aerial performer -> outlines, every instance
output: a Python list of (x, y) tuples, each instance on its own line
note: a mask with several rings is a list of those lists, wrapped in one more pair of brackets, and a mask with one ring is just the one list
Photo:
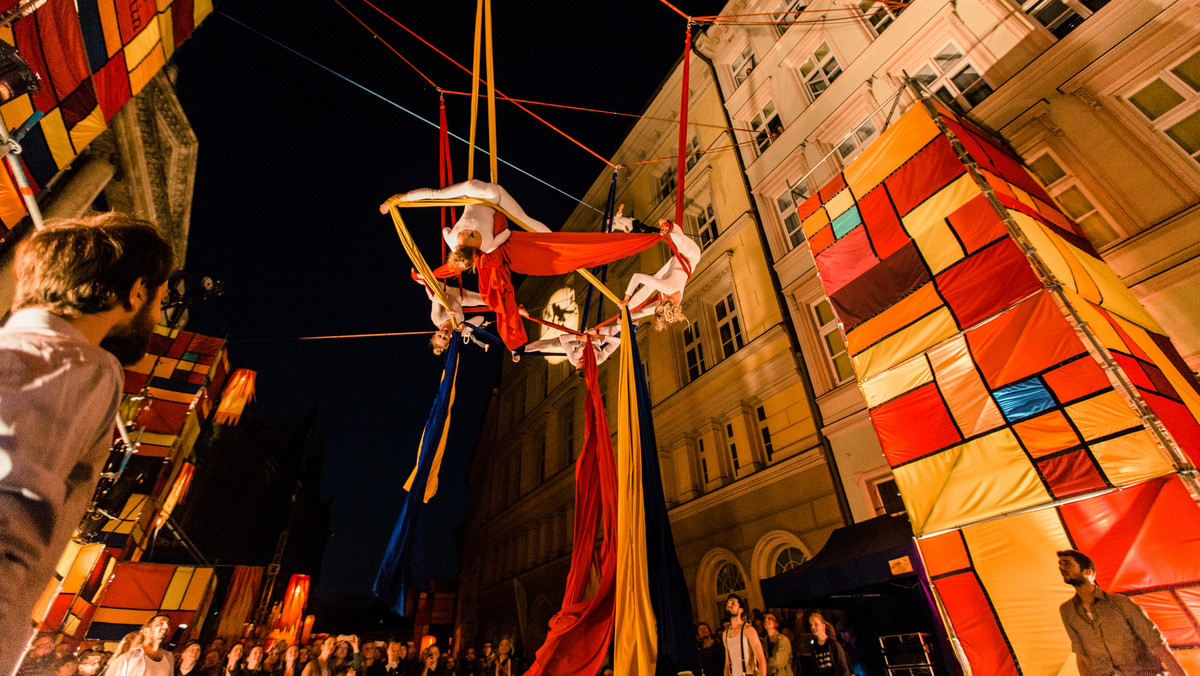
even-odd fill
[(467, 321), (462, 307), (487, 309), (487, 304), (478, 292), (467, 289), (461, 289), (439, 282), (452, 308), (447, 309), (436, 295), (414, 271), (414, 277), (421, 285), (431, 302), (430, 319), (437, 329), (429, 341), (434, 354), (440, 355), (447, 347), (454, 331), (453, 324), (457, 323), (464, 337), (470, 337), (474, 329), (483, 324), (483, 316), (477, 316)]
[[(669, 235), (678, 255), (673, 256), (653, 275), (633, 273), (623, 302), (630, 308), (631, 318), (635, 320), (651, 316), (655, 316), (655, 330), (661, 330), (668, 324), (686, 320), (681, 307), (683, 288), (702, 255), (701, 247), (685, 234), (679, 226), (664, 219), (659, 222), (661, 232)], [(660, 294), (660, 299), (647, 304), (654, 292)]]
[[(462, 215), (452, 228), (443, 228), (443, 237), (452, 251), (446, 262), (458, 270), (469, 270), (475, 267), (476, 252), (492, 253), (506, 241), (511, 234), (506, 218), (499, 212), (489, 206), (477, 204), (463, 205)], [(440, 189), (425, 188), (411, 191), (398, 197), (403, 200), (410, 201), (471, 197), (486, 200), (497, 205), (537, 232), (552, 232), (544, 224), (528, 216), (517, 202), (499, 185), (472, 179)], [(387, 209), (385, 204), (381, 209), (381, 213), (386, 213)]]
[(590, 345), (594, 353), (597, 365), (603, 362), (616, 351), (620, 344), (620, 326), (606, 326), (586, 331), (584, 335), (563, 334), (550, 338), (531, 342), (525, 345), (522, 352), (539, 353), (546, 355), (563, 355), (575, 369), (583, 368), (582, 360), (585, 349)]

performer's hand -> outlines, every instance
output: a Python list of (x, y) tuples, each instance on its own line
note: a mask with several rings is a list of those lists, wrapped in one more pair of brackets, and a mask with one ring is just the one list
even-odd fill
[(671, 222), (666, 219), (661, 219), (659, 223), (660, 231), (661, 234), (666, 235), (670, 232), (672, 226)]
[(530, 317), (530, 316), (527, 310), (522, 306), (521, 305), (518, 309), (521, 316), (526, 318)]

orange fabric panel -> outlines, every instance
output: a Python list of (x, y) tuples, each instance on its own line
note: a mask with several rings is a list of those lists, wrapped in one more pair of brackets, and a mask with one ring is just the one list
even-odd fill
[[(1171, 591), (1161, 591), (1135, 595), (1131, 597), (1146, 613), (1163, 634), (1169, 644), (1200, 644), (1200, 630), (1196, 629), (1177, 596)], [(1191, 588), (1178, 591), (1183, 592), (1191, 592), (1194, 598), (1199, 590)]]
[(999, 409), (975, 368), (965, 338), (961, 335), (932, 349), (928, 353), (938, 384), (963, 435), (968, 438), (1003, 426), (1005, 422)]
[(874, 317), (853, 328), (847, 335), (847, 347), (850, 354), (855, 355), (898, 330), (915, 322), (922, 317), (943, 305), (942, 301), (933, 283), (927, 283), (916, 291)]
[(1013, 425), (1014, 430), (1032, 457), (1038, 458), (1078, 445), (1082, 443), (1064, 414), (1058, 410), (1053, 410), (1034, 418)]
[(922, 106), (914, 106), (899, 118), (853, 162), (844, 171), (845, 180), (856, 195), (863, 195), (879, 184), (904, 163), (908, 161), (930, 141), (940, 133), (935, 123)]
[(1000, 315), (966, 333), (973, 354), (989, 386), (994, 390), (1019, 380), (1083, 353), (1086, 350), (1048, 292), (1040, 292)]
[(1091, 356), (1086, 355), (1045, 374), (1043, 378), (1057, 399), (1063, 403), (1068, 403), (1085, 396), (1110, 388), (1111, 385), (1105, 373)]
[(106, 607), (148, 609), (157, 609), (169, 585), (175, 570), (175, 566), (131, 563), (119, 563), (109, 584), (102, 602)]
[(970, 559), (960, 531), (954, 530), (938, 535), (918, 540), (918, 544), (929, 576), (934, 577), (955, 571), (967, 569), (971, 567)]

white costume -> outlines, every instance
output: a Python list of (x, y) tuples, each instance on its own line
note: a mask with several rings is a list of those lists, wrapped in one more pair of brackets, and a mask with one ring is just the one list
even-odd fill
[(435, 327), (439, 327), (448, 322), (452, 314), (458, 324), (464, 323), (463, 307), (487, 307), (486, 303), (478, 292), (467, 289), (460, 290), (454, 286), (442, 284), (443, 291), (451, 306), (451, 310), (447, 310), (431, 289), (422, 282), (418, 282), (422, 286), (431, 302), (431, 309), (430, 318)]
[(672, 224), (669, 235), (677, 250), (688, 262), (688, 270), (676, 256), (672, 255), (666, 264), (652, 276), (642, 273), (634, 273), (627, 288), (628, 306), (631, 312), (631, 319), (640, 319), (654, 314), (654, 303), (640, 310), (635, 310), (656, 292), (665, 295), (676, 293), (681, 295), (691, 272), (699, 262), (702, 252), (700, 246), (684, 233), (678, 224)]
[[(525, 351), (564, 355), (574, 368), (583, 368), (581, 360), (588, 342), (587, 337), (570, 334), (562, 334), (556, 337), (530, 342), (525, 347)], [(594, 330), (598, 335), (592, 337), (591, 343), (595, 356), (597, 365), (603, 363), (620, 346), (620, 326), (608, 326)]]
[[(480, 198), (496, 204), (535, 231), (550, 232), (549, 228), (542, 223), (529, 217), (520, 206), (501, 186), (473, 179), (441, 189), (420, 189), (408, 192), (401, 196), (404, 200), (444, 199), (466, 197)], [(482, 237), (479, 249), (485, 253), (491, 253), (508, 239), (512, 227), (519, 227), (514, 224), (498, 233), (494, 233), (494, 209), (484, 205), (471, 204), (462, 206), (463, 212), (453, 228), (443, 228), (443, 236), (448, 245), (453, 249), (459, 246), (458, 236), (465, 231), (475, 231)]]

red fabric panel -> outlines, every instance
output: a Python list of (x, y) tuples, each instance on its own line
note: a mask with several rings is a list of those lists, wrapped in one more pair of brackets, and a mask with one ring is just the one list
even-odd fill
[(865, 229), (858, 227), (815, 258), (821, 281), (827, 295), (831, 295), (879, 263), (872, 250)]
[(1027, 260), (1011, 240), (1004, 239), (958, 262), (935, 278), (935, 284), (955, 316), (960, 327), (969, 327), (1001, 311), (1020, 299), (1042, 288), (1042, 284), (1034, 274)]
[(930, 383), (870, 410), (870, 414), (886, 458), (893, 467), (912, 459), (960, 442), (962, 438), (935, 384)]
[(819, 193), (813, 195), (797, 206), (797, 218), (801, 223), (814, 213), (822, 206), (822, 201)]
[(833, 244), (835, 240), (831, 225), (827, 225), (814, 234), (809, 240), (809, 246), (814, 255), (819, 254)]
[(939, 135), (885, 180), (886, 185), (898, 212), (903, 216), (923, 201), (964, 173), (966, 169), (955, 153), (948, 139)]
[(38, 629), (45, 631), (53, 631), (58, 629), (62, 624), (75, 596), (74, 594), (59, 593), (51, 603), (45, 618)]
[(118, 25), (123, 45), (127, 45), (134, 37), (149, 25), (156, 18), (156, 3), (152, 0), (122, 0), (115, 3)]
[(225, 340), (221, 338), (213, 337), (200, 334), (192, 334), (192, 339), (188, 346), (188, 351), (203, 355), (216, 355), (223, 349)]
[(176, 337), (171, 344), (164, 356), (174, 359), (179, 359), (187, 351), (194, 334), (189, 332), (181, 332)]
[[(1132, 600), (1144, 609), (1149, 617), (1162, 632), (1169, 644), (1200, 644), (1200, 633), (1196, 629), (1179, 599), (1170, 591), (1161, 591), (1131, 596)], [(1194, 588), (1177, 590), (1181, 593), (1190, 592), (1190, 596), (1194, 599), (1198, 590)]]
[(665, 239), (662, 234), (573, 232), (534, 233), (514, 230), (507, 242), (496, 251), (504, 252), (509, 268), (515, 273), (548, 276), (564, 274), (580, 268), (593, 267), (612, 262), (638, 253)]
[[(612, 535), (617, 529), (616, 501), (617, 475), (611, 437), (599, 385), (593, 350), (584, 350), (584, 375), (587, 386), (584, 445), (576, 466), (576, 494), (573, 548), (562, 608), (550, 621), (550, 630), (532, 665), (525, 676), (539, 676), (543, 674), (590, 674), (598, 671), (606, 655), (613, 628), (613, 610), (615, 598), (616, 544)], [(597, 593), (585, 601), (585, 596), (591, 576), (597, 530), (602, 518), (605, 536), (601, 547), (599, 561), (600, 576)]]
[(1058, 499), (1106, 487), (1104, 479), (1090, 457), (1082, 449), (1042, 460), (1037, 463), (1038, 469), (1049, 485), (1053, 496)]
[(157, 399), (150, 399), (143, 402), (143, 406), (136, 419), (136, 424), (141, 427), (145, 427), (147, 431), (166, 434), (179, 434), (183, 428), (190, 408), (189, 404), (175, 402)]
[(1168, 380), (1164, 373), (1155, 365), (1143, 362), (1139, 362), (1139, 364), (1153, 385), (1154, 390), (1163, 395), (1176, 400), (1181, 400), (1181, 397)]
[(194, 0), (174, 0), (171, 7), (174, 42), (177, 48), (194, 32)]
[(41, 11), (17, 20), (12, 27), (16, 47), (21, 57), (41, 79), (41, 92), (31, 92), (31, 100), (36, 110), (43, 112), (50, 112), (57, 104), (57, 98), (54, 93), (49, 68), (45, 61), (37, 29), (37, 17)]
[(1155, 390), (1154, 385), (1143, 368), (1141, 361), (1119, 352), (1113, 351), (1109, 351), (1125, 373), (1134, 384), (1139, 387), (1148, 390)]
[(101, 604), (106, 607), (141, 609), (158, 609), (176, 568), (175, 566), (126, 562), (118, 563)]
[(1085, 348), (1061, 314), (1048, 292), (1042, 292), (1021, 303), (1007, 312), (966, 333), (969, 346), (990, 388), (995, 389), (1029, 376), (1084, 352)]
[(930, 281), (929, 273), (914, 243), (910, 243), (844, 286), (835, 294), (830, 294), (830, 298), (847, 332), (909, 295)]
[(884, 186), (879, 185), (858, 201), (858, 208), (878, 257), (886, 258), (912, 241), (902, 226)]
[(106, 123), (128, 102), (132, 95), (123, 51), (121, 51), (94, 75), (94, 81), (99, 103), (105, 119)]
[(1190, 411), (1182, 404), (1154, 393), (1142, 392), (1142, 396), (1151, 409), (1159, 418), (1171, 435), (1192, 461), (1193, 465), (1200, 466), (1200, 425)]
[(1042, 377), (1060, 402), (1065, 403), (1108, 389), (1112, 386), (1101, 368), (1090, 356), (1085, 356), (1047, 373)]
[[(996, 195), (1003, 206), (1009, 210), (1022, 213), (1044, 224), (1065, 240), (1090, 255), (1098, 257), (1091, 243), (1081, 234), (1077, 230), (1077, 226), (1067, 221), (1068, 227), (1063, 227), (1056, 223), (1056, 218), (1049, 218), (1046, 214), (1016, 198), (1004, 180), (984, 170), (983, 173), (988, 180), (996, 188)], [(1000, 185), (1005, 186), (1001, 190)]]
[(959, 530), (953, 530), (937, 536), (919, 539), (918, 544), (929, 576), (934, 577), (954, 571), (966, 569), (971, 567), (969, 556)]
[[(1189, 587), (1175, 590), (1176, 595), (1185, 610), (1194, 618), (1200, 620), (1200, 587)], [(1196, 643), (1200, 643), (1200, 639), (1197, 639)], [(1170, 637), (1167, 641), (1171, 642)]]
[(934, 583), (942, 599), (961, 644), (974, 673), (992, 676), (1019, 676), (1014, 660), (985, 595), (973, 573), (968, 572), (938, 580)]
[[(91, 76), (74, 0), (51, 0), (36, 12), (37, 25), (46, 66), (50, 77), (54, 94), (60, 100), (65, 99)], [(47, 82), (43, 79), (42, 87), (47, 90)]]
[(140, 392), (148, 379), (148, 374), (137, 373), (126, 370), (124, 372), (124, 378), (123, 393), (130, 394)]
[[(1183, 359), (1173, 344), (1166, 336), (1148, 331), (1150, 337), (1167, 358), (1172, 366), (1174, 366), (1179, 375), (1192, 387), (1193, 392), (1200, 394), (1200, 384), (1187, 364)], [(1160, 368), (1165, 368), (1166, 365), (1160, 364)]]
[(985, 195), (979, 195), (955, 211), (948, 217), (949, 223), (963, 244), (968, 255), (998, 239), (1007, 237), (1008, 233), (1002, 219)]
[(818, 191), (818, 197), (822, 203), (827, 201), (847, 186), (843, 174), (839, 173), (828, 183)]
[(68, 130), (72, 129), (81, 121), (91, 114), (97, 105), (96, 93), (90, 81), (85, 81), (60, 103), (60, 109), (63, 115), (64, 122)]
[(1171, 475), (1100, 496), (1061, 506), (1060, 511), (1076, 548), (1088, 554), (1097, 564), (1097, 581), (1106, 591), (1127, 591), (1200, 581), (1200, 508), (1190, 497), (1180, 480)]

